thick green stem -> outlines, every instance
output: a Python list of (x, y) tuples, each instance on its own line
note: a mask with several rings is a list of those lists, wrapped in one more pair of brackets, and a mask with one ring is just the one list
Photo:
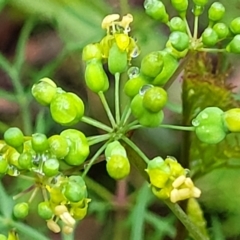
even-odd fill
[(120, 75), (121, 74), (117, 73), (115, 75), (115, 113), (116, 123), (119, 124), (120, 120), (120, 102), (119, 104), (120, 100), (119, 91), (119, 85)]
[(190, 220), (186, 214), (180, 207), (178, 204), (175, 204), (171, 202), (166, 200), (165, 203), (172, 211), (182, 223), (186, 228), (190, 234), (194, 239), (195, 240), (207, 240), (209, 239), (204, 236), (202, 234), (199, 230)]
[(145, 162), (146, 163), (148, 164), (149, 160), (145, 154), (140, 150), (142, 149), (140, 149), (128, 138), (124, 136), (123, 135), (122, 140), (132, 148)]
[(81, 120), (81, 121), (90, 125), (98, 128), (103, 130), (107, 132), (111, 132), (113, 131), (112, 128), (96, 120), (86, 116), (83, 116)]
[(102, 103), (104, 108), (113, 128), (116, 127), (116, 123), (111, 111), (109, 106), (106, 100), (105, 96), (103, 92), (99, 92), (98, 95)]

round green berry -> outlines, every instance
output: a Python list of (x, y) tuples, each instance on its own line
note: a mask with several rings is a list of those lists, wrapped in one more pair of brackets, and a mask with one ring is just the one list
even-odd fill
[(64, 158), (67, 154), (69, 150), (69, 148), (67, 140), (62, 136), (58, 135), (54, 135), (49, 138), (48, 137), (49, 148), (50, 152), (58, 159), (60, 159)]
[(88, 62), (86, 67), (85, 74), (85, 81), (88, 88), (92, 91), (96, 93), (100, 92), (101, 91), (105, 92), (104, 91), (108, 90), (109, 86), (109, 83), (108, 78), (104, 70), (101, 62), (97, 60), (93, 60), (89, 62)]
[(58, 174), (59, 170), (59, 165), (60, 165), (58, 160), (53, 158), (52, 159), (48, 159), (44, 162), (42, 170), (44, 174), (48, 177), (52, 177)]
[(240, 34), (240, 17), (236, 17), (238, 18), (233, 19), (230, 24), (230, 29), (233, 34)]
[(85, 197), (85, 192), (86, 188), (85, 184), (84, 186), (79, 185), (78, 183), (73, 181), (69, 181), (64, 187), (63, 190), (63, 194), (66, 198), (68, 200), (71, 202), (78, 202), (84, 199)]
[(209, 20), (214, 21), (214, 22), (218, 21), (222, 19), (225, 13), (225, 8), (222, 3), (218, 2), (214, 2), (210, 7), (208, 11), (208, 16)]
[(125, 157), (121, 155), (113, 155), (107, 160), (107, 164), (106, 166), (108, 174), (114, 179), (119, 180), (124, 178), (129, 175), (130, 171), (130, 165), (129, 160)]
[(235, 36), (234, 37), (228, 45), (227, 44), (226, 50), (229, 52), (235, 53), (239, 54), (240, 52), (240, 34), (238, 34)]
[(25, 202), (20, 202), (22, 203), (18, 203), (14, 206), (13, 211), (13, 213), (16, 218), (22, 219), (26, 217), (29, 213), (29, 204)]
[(24, 136), (22, 132), (19, 128), (16, 127), (12, 127), (5, 131), (4, 135), (4, 139), (5, 141), (8, 145), (14, 147), (12, 148), (17, 148), (21, 147), (24, 141)]
[(53, 215), (53, 211), (51, 207), (50, 206), (49, 202), (40, 202), (38, 205), (38, 210), (37, 208), (38, 214), (39, 216), (45, 220), (47, 220), (51, 219)]
[(144, 3), (144, 7), (146, 11), (147, 15), (148, 15), (152, 18), (156, 20), (158, 20), (165, 23), (168, 22), (169, 17), (167, 13), (164, 5), (161, 1), (157, 0), (145, 0)]
[(29, 152), (24, 152), (20, 154), (18, 158), (18, 164), (21, 169), (30, 169), (32, 166), (33, 157), (31, 153)]
[(114, 141), (110, 143), (109, 143), (106, 148), (105, 151), (105, 155), (108, 160), (112, 155), (120, 155), (126, 157), (127, 157), (125, 148), (121, 145), (119, 141)]
[(152, 52), (144, 57), (141, 62), (141, 65), (140, 72), (148, 77), (153, 78), (154, 78), (162, 71), (163, 65), (163, 58), (161, 54), (162, 53), (155, 51), (157, 52)]
[(219, 39), (225, 39), (229, 34), (229, 30), (228, 26), (224, 23), (217, 23), (213, 26), (213, 30), (217, 33)]
[(159, 87), (151, 87), (153, 88), (149, 88), (145, 93), (143, 97), (143, 106), (148, 110), (155, 113), (158, 112), (166, 105), (167, 101), (167, 93), (163, 88)]
[(202, 41), (205, 46), (214, 46), (218, 41), (218, 35), (213, 28), (207, 27), (209, 28), (206, 28), (202, 34)]
[(188, 0), (171, 0), (171, 3), (174, 8), (179, 12), (186, 12), (188, 7)]
[(177, 31), (176, 32), (172, 32), (169, 37), (169, 40), (171, 44), (176, 50), (181, 51), (182, 51), (189, 48), (189, 37), (186, 33)]
[(40, 104), (45, 105), (49, 105), (55, 96), (57, 92), (57, 88), (56, 84), (50, 79), (48, 78), (42, 78), (39, 82), (33, 85), (32, 90), (32, 94), (34, 97)]
[(47, 149), (48, 151), (49, 146), (47, 138), (45, 134), (40, 133), (36, 133), (32, 135), (31, 144), (32, 144), (32, 148), (35, 152), (42, 153), (46, 151)]
[(176, 31), (181, 32), (186, 32), (186, 25), (184, 21), (183, 22), (182, 18), (178, 17), (174, 17), (170, 20), (169, 25), (170, 31), (172, 32)]
[(101, 45), (98, 43), (91, 43), (93, 44), (88, 44), (88, 45), (84, 47), (83, 51), (82, 56), (83, 61), (87, 61), (86, 62), (94, 59), (101, 60), (102, 58)]

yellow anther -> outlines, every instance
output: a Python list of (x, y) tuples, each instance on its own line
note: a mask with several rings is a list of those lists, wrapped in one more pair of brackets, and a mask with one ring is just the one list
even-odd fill
[(196, 187), (193, 187), (192, 192), (192, 197), (196, 198), (200, 197), (201, 193), (201, 190)]
[(68, 210), (66, 206), (64, 205), (59, 205), (54, 208), (54, 212), (56, 215), (60, 215), (64, 213), (64, 212), (68, 212)]
[(185, 182), (183, 183), (189, 188), (193, 188), (194, 186), (194, 185), (191, 178), (186, 178)]
[(65, 234), (71, 234), (73, 232), (73, 228), (68, 226), (64, 226), (62, 230)]
[(186, 179), (187, 178), (183, 175), (182, 175), (177, 178), (175, 180), (172, 184), (173, 187), (176, 188), (180, 187), (185, 181)]
[(55, 233), (59, 233), (61, 230), (60, 226), (54, 221), (51, 219), (47, 221), (47, 226), (51, 231)]
[(69, 212), (64, 212), (63, 214), (59, 215), (59, 216), (64, 223), (69, 226), (72, 227), (75, 225), (76, 221), (70, 214)]
[(101, 25), (103, 29), (105, 29), (109, 30), (109, 27), (112, 26), (113, 22), (117, 20), (119, 20), (120, 16), (119, 14), (110, 14), (112, 15), (108, 15), (103, 19), (102, 24), (103, 25)]

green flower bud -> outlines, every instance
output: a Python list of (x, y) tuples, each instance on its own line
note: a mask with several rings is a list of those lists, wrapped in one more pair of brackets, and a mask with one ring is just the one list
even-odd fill
[(164, 161), (161, 157), (156, 157), (148, 163), (148, 166), (146, 170), (148, 174), (150, 179), (150, 183), (154, 186), (158, 188), (163, 188), (167, 182), (170, 176), (170, 169), (169, 167)]
[(178, 51), (177, 49), (173, 47), (169, 39), (166, 44), (166, 46), (165, 51), (169, 53), (170, 55), (176, 59), (180, 59), (185, 57), (187, 54), (189, 50), (187, 47), (186, 49), (182, 51)]
[(8, 161), (2, 156), (0, 156), (0, 174), (5, 174), (7, 172), (9, 165), (8, 166)]
[(193, 3), (200, 6), (205, 6), (208, 2), (208, 0), (193, 0)]
[(106, 160), (107, 160), (113, 155), (120, 155), (126, 157), (127, 157), (125, 148), (121, 145), (119, 141), (114, 141), (110, 143), (109, 143), (106, 148), (105, 151)]
[(109, 83), (108, 78), (103, 68), (102, 63), (96, 60), (91, 60), (93, 61), (88, 62), (86, 67), (85, 74), (85, 79), (87, 87), (92, 91), (96, 93), (100, 92), (101, 91), (106, 91), (109, 87)]
[(29, 152), (24, 152), (20, 154), (18, 160), (18, 164), (21, 169), (30, 169), (32, 167), (32, 163), (33, 157), (31, 153)]
[(229, 34), (229, 30), (227, 25), (223, 23), (217, 23), (213, 26), (213, 30), (217, 33), (219, 39), (225, 39)]
[(36, 152), (42, 153), (46, 151), (49, 147), (46, 135), (41, 133), (36, 133), (32, 135), (31, 143), (32, 145), (33, 150)]
[(166, 23), (168, 22), (169, 17), (167, 13), (164, 5), (161, 1), (157, 0), (145, 0), (144, 3), (144, 7), (146, 11), (147, 15), (148, 15), (154, 19)]
[(98, 43), (94, 43), (92, 44), (88, 44), (88, 45), (84, 47), (83, 51), (82, 56), (83, 61), (87, 61), (86, 62), (94, 59), (101, 60), (102, 58), (101, 45)]
[(176, 31), (181, 32), (186, 32), (186, 25), (184, 21), (183, 22), (182, 18), (178, 17), (174, 17), (170, 20), (169, 25), (170, 31), (172, 32)]
[(163, 65), (163, 58), (161, 53), (156, 51), (157, 52), (152, 52), (144, 57), (141, 62), (141, 65), (140, 72), (148, 77), (154, 78), (162, 71)]
[(225, 112), (224, 111), (223, 118), (224, 124), (230, 132), (240, 132), (240, 108), (234, 108), (229, 110)]
[(8, 240), (8, 239), (5, 235), (1, 234), (0, 235), (0, 240)]
[(139, 91), (142, 87), (142, 86), (147, 84), (147, 80), (146, 77), (141, 74), (133, 78), (128, 80), (125, 84), (124, 87), (124, 91), (126, 95), (132, 98), (139, 93)]
[(188, 7), (188, 0), (171, 0), (171, 3), (174, 8), (179, 12), (186, 12)]
[(108, 161), (107, 162), (107, 166), (106, 164), (107, 171), (110, 176), (111, 177), (116, 180), (119, 180), (124, 178), (129, 175), (130, 171), (130, 165), (129, 160), (125, 157), (121, 155), (112, 155)]
[(64, 159), (67, 164), (75, 166), (82, 164), (85, 161), (89, 154), (89, 145), (85, 136), (83, 133), (77, 130), (73, 129), (68, 129), (61, 132), (60, 136), (62, 136), (67, 139), (69, 147), (69, 151), (67, 155), (66, 155)]
[(148, 110), (155, 113), (159, 112), (165, 105), (167, 101), (167, 93), (163, 88), (159, 87), (151, 87), (153, 88), (149, 88), (145, 93), (143, 97), (143, 106)]
[(233, 19), (230, 24), (230, 26), (229, 26), (231, 31), (232, 31), (233, 34), (240, 34), (240, 17), (236, 17), (238, 18)]
[(218, 2), (214, 2), (210, 7), (208, 11), (208, 16), (209, 20), (214, 21), (214, 22), (218, 21), (222, 19), (225, 13), (225, 8), (222, 3)]
[(63, 190), (63, 194), (66, 198), (68, 200), (71, 202), (78, 202), (84, 199), (85, 197), (85, 193), (86, 185), (82, 186), (77, 183), (73, 181), (69, 181), (64, 187)]
[(202, 41), (205, 46), (214, 46), (218, 41), (218, 37), (217, 33), (211, 28), (210, 27), (206, 28), (202, 34)]
[(28, 203), (24, 202), (20, 203), (19, 203), (14, 206), (13, 211), (14, 216), (17, 218), (23, 219), (24, 218), (28, 215), (29, 211), (29, 207)]
[(52, 117), (56, 122), (62, 125), (72, 125), (78, 122), (82, 117), (84, 113), (84, 105), (81, 99), (76, 95), (72, 93), (61, 93), (63, 94), (58, 94), (53, 100), (50, 105), (50, 109)]
[(189, 37), (186, 33), (177, 31), (176, 32), (172, 32), (169, 37), (169, 40), (171, 44), (176, 50), (181, 51), (182, 51), (189, 48)]
[(51, 207), (50, 206), (49, 202), (40, 202), (38, 205), (38, 210), (37, 208), (38, 214), (39, 216), (45, 220), (47, 220), (51, 219), (54, 214)]
[[(108, 61), (108, 65), (109, 71), (113, 74), (120, 73), (124, 72), (127, 68), (128, 62), (127, 58), (127, 54), (126, 50), (120, 50), (117, 44), (115, 42), (110, 49), (109, 54)], [(124, 35), (126, 34), (122, 34), (120, 35)]]
[(59, 161), (57, 159), (51, 158), (53, 159), (48, 159), (44, 162), (43, 166), (43, 170), (42, 168), (44, 174), (48, 177), (52, 177), (58, 174), (59, 170), (59, 165), (60, 167)]
[(148, 127), (153, 127), (151, 128), (157, 127), (161, 124), (164, 118), (164, 114), (163, 111), (160, 111), (155, 113), (147, 111), (145, 111), (144, 114), (141, 115), (138, 119), (139, 123), (143, 126)]
[(211, 144), (215, 144), (220, 142), (221, 141), (225, 138), (227, 129), (224, 126), (222, 117), (224, 112), (220, 109), (216, 107), (208, 107), (201, 111), (192, 122), (193, 126), (195, 126), (195, 132), (199, 140), (205, 143)]
[(24, 141), (24, 136), (22, 132), (19, 128), (15, 127), (12, 127), (5, 131), (4, 135), (4, 139), (6, 143), (10, 146), (14, 148), (18, 148), (22, 146)]
[(50, 152), (58, 159), (60, 159), (64, 158), (67, 154), (69, 150), (68, 142), (67, 141), (63, 136), (57, 135), (52, 135), (48, 140)]
[(237, 53), (239, 54), (240, 52), (240, 34), (237, 34), (231, 41), (227, 46), (226, 49), (228, 52)]
[(174, 73), (178, 66), (178, 62), (176, 58), (171, 55), (171, 54), (166, 51), (161, 51), (161, 53), (163, 57), (164, 65), (162, 70), (155, 78), (152, 82), (153, 85), (159, 86), (163, 86), (171, 77)]
[(57, 92), (57, 87), (56, 85), (51, 79), (47, 78), (41, 78), (38, 83), (34, 84), (32, 88), (32, 94), (34, 97), (40, 104), (45, 105), (49, 105), (55, 96)]

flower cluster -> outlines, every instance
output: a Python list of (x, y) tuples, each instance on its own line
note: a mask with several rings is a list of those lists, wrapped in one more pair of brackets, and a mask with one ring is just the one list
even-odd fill
[(196, 198), (200, 197), (201, 191), (196, 187), (194, 185), (191, 178), (187, 177), (188, 171), (181, 166), (177, 161), (177, 160), (172, 157), (168, 157), (164, 160), (160, 157), (156, 157), (148, 163), (148, 166), (146, 170), (149, 176), (151, 185), (152, 191), (158, 198), (163, 199), (170, 199), (171, 202), (175, 203), (179, 201), (184, 200), (191, 198)]

